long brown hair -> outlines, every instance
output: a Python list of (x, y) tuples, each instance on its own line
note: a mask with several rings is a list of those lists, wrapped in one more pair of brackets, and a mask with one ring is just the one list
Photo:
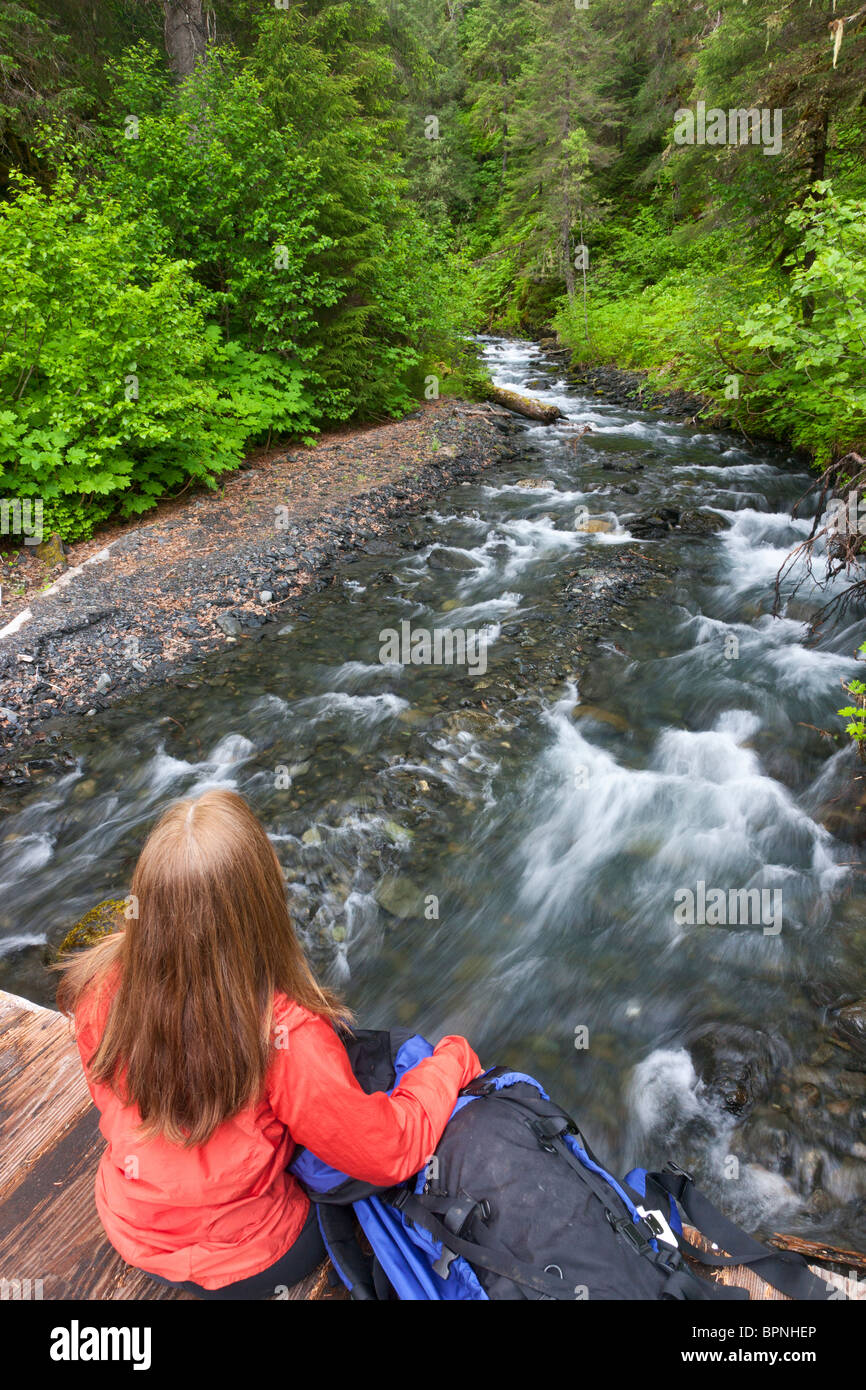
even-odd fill
[(227, 790), (210, 790), (198, 798), (176, 802), (162, 815), (143, 847), (133, 875), (128, 919), (118, 932), (62, 964), (57, 1007), (71, 1015), (85, 992), (118, 979), (106, 1026), (89, 1064), (93, 1079), (109, 1085), (141, 1114), (144, 1138), (159, 1134), (172, 1142), (190, 1146), (204, 1143), (224, 1120), (260, 1098), (271, 1052), (273, 994), (276, 990), (340, 1027), (352, 1018), (333, 993), (318, 985), (289, 919), (282, 869), (264, 829), (243, 798)]

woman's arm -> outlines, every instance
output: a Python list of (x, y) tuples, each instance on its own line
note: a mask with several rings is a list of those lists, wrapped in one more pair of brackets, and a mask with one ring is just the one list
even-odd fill
[(415, 1066), (391, 1093), (365, 1094), (353, 1075), (345, 1048), (329, 1022), (307, 1013), (302, 1023), (288, 1034), (285, 1048), (276, 1050), (268, 1079), (268, 1096), (275, 1114), (286, 1125), (295, 1142), (308, 1148), (322, 1161), (356, 1179), (384, 1186), (401, 1181), (421, 1169), (433, 1153), (452, 1111), (458, 1092), (483, 1070), (471, 1046), (462, 1037), (446, 1036), (435, 1048), (434, 1055)]

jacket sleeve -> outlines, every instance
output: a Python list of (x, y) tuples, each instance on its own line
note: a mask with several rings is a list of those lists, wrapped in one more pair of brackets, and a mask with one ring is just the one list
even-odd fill
[(286, 1125), (294, 1141), (310, 1149), (322, 1161), (356, 1179), (380, 1185), (399, 1182), (421, 1169), (432, 1155), (451, 1114), (458, 1092), (483, 1070), (467, 1040), (453, 1035), (440, 1040), (431, 1057), (423, 1060), (409, 1072), (391, 1094), (365, 1093), (354, 1077), (345, 1048), (328, 1021), (306, 1012), (302, 1023), (288, 1035), (285, 1048), (276, 1052), (268, 1080), (268, 1097), (275, 1114)]

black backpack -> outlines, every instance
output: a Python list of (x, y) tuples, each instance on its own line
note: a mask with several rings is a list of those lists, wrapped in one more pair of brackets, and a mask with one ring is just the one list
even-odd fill
[[(635, 1168), (620, 1183), (594, 1157), (571, 1117), (529, 1075), (497, 1066), (463, 1089), (436, 1152), (423, 1171), (405, 1183), (387, 1189), (375, 1188), (339, 1173), (303, 1149), (290, 1165), (317, 1206), (322, 1234), (336, 1270), (353, 1297), (423, 1300), (567, 1300), (748, 1299), (746, 1289), (724, 1286), (695, 1274), (685, 1255), (704, 1266), (747, 1265), (771, 1285), (797, 1299), (823, 1300), (833, 1295), (829, 1284), (812, 1274), (800, 1255), (769, 1250), (724, 1217), (695, 1187), (691, 1176), (670, 1162), (662, 1173)], [(356, 1076), (366, 1091), (388, 1091), (433, 1048), (421, 1036), (397, 1030), (386, 1032), (356, 1031), (347, 1048)], [(695, 1248), (684, 1238), (680, 1209), (688, 1221), (726, 1255)], [(373, 1253), (365, 1256), (358, 1241), (359, 1226)]]

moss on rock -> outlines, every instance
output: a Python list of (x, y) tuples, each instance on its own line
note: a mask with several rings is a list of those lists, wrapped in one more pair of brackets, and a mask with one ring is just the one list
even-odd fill
[(91, 946), (107, 935), (119, 929), (125, 904), (123, 899), (118, 900), (104, 900), (91, 909), (65, 934), (58, 947), (58, 954)]

